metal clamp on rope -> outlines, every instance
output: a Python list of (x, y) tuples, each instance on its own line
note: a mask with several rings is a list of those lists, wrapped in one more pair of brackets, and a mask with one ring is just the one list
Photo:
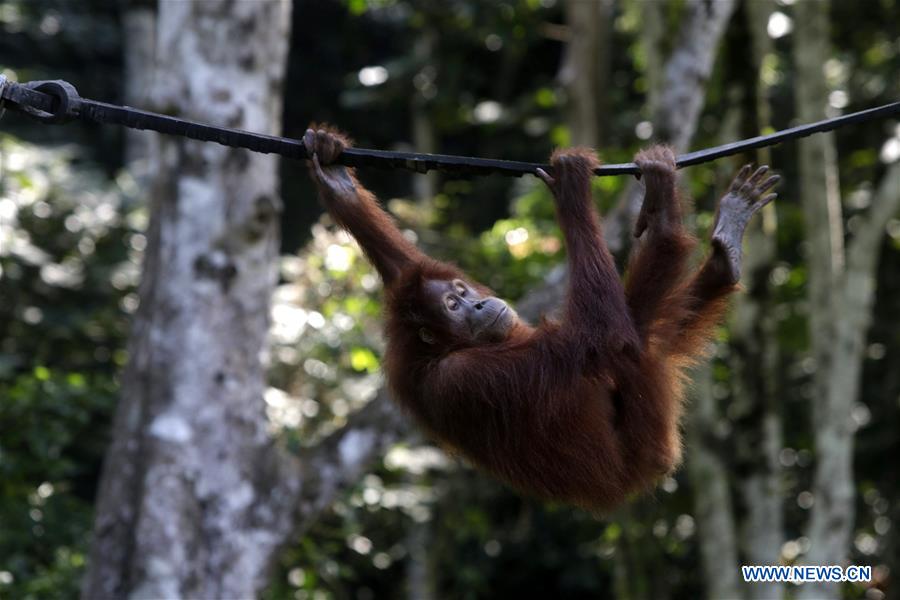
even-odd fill
[(32, 81), (24, 85), (25, 88), (51, 96), (54, 100), (49, 111), (22, 104), (21, 108), (31, 117), (43, 122), (57, 124), (66, 122), (78, 116), (81, 100), (76, 88), (68, 82), (61, 80)]
[(429, 168), (428, 164), (425, 161), (418, 158), (410, 158), (405, 161), (405, 168), (408, 170), (423, 174), (428, 172)]

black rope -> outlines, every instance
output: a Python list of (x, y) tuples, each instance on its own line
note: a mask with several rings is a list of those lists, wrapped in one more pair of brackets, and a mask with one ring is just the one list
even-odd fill
[[(135, 129), (143, 129), (267, 153), (275, 153), (292, 159), (307, 159), (307, 154), (302, 141), (210, 125), (124, 106), (113, 105), (80, 97), (73, 85), (61, 80), (38, 81), (21, 84), (10, 82), (0, 74), (0, 108), (20, 112), (45, 123), (64, 123), (77, 118), (89, 122), (121, 125)], [(338, 158), (339, 163), (354, 167), (403, 168), (421, 173), (437, 170), (464, 175), (496, 173), (512, 176), (535, 173), (537, 168), (550, 169), (547, 164), (446, 155), (399, 152), (357, 148), (347, 148)], [(686, 154), (677, 157), (676, 163), (679, 168), (712, 161), (720, 158), (849, 125), (900, 114), (900, 101), (882, 106)], [(594, 172), (599, 176), (638, 174), (641, 170), (633, 163), (600, 165)]]

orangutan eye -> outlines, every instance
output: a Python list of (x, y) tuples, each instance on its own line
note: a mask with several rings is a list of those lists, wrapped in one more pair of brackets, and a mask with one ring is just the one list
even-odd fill
[(457, 293), (461, 296), (465, 296), (467, 292), (467, 289), (465, 285), (461, 282), (457, 281), (456, 283), (455, 281), (455, 287), (457, 291)]
[(445, 300), (446, 305), (449, 310), (454, 311), (458, 308), (458, 301), (454, 298), (452, 296), (448, 296)]

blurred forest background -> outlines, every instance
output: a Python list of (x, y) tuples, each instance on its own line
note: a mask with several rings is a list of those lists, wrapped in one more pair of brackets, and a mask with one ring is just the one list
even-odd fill
[[(718, 337), (710, 364), (695, 371), (685, 431), (687, 463), (652, 493), (603, 518), (522, 498), (428, 444), (388, 403), (380, 375), (380, 284), (354, 244), (324, 218), (301, 164), (207, 144), (91, 125), (43, 126), (8, 112), (0, 122), (0, 598), (110, 597), (419, 598), (615, 597), (622, 598), (900, 598), (900, 179), (900, 124), (895, 117), (684, 170), (681, 185), (696, 201), (692, 227), (705, 236), (715, 199), (741, 162), (765, 162), (784, 175), (779, 200), (758, 218), (745, 242), (744, 288)], [(666, 140), (682, 153), (900, 99), (900, 3), (896, 0), (845, 1), (769, 0), (465, 0), (123, 1), (0, 0), (0, 69), (11, 80), (66, 79), (85, 97), (298, 138), (311, 120), (336, 123), (365, 147), (542, 161), (556, 145), (591, 144), (606, 162), (624, 162), (649, 141)], [(456, 262), (535, 319), (558, 301), (564, 254), (549, 195), (534, 177), (463, 179), (366, 169), (359, 175), (429, 252)], [(873, 581), (835, 585), (744, 584), (740, 564), (873, 565)], [(624, 258), (640, 188), (630, 177), (597, 178), (596, 193), (612, 248)]]

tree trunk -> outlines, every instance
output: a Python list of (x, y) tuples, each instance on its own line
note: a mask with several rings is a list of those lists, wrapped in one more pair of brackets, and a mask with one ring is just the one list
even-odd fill
[[(432, 118), (428, 111), (428, 99), (420, 90), (414, 90), (412, 95), (411, 106), (413, 145), (417, 152), (426, 153), (435, 153), (437, 149), (437, 136)], [(439, 175), (438, 171), (433, 170), (426, 173), (416, 173), (412, 175), (412, 186), (414, 199), (420, 202), (433, 199), (438, 189)], [(430, 28), (426, 28), (416, 39), (413, 50), (414, 58), (418, 67), (423, 70), (428, 66), (432, 66), (435, 41), (435, 34)]]
[[(746, 595), (739, 576), (738, 541), (729, 470), (733, 465), (728, 454), (731, 448), (720, 426), (724, 419), (717, 399), (714, 394), (712, 365), (707, 363), (694, 370), (691, 378), (693, 382), (690, 408), (688, 412), (686, 432), (688, 437), (687, 472), (692, 488), (700, 551), (707, 595), (712, 598), (742, 598)], [(734, 109), (725, 113), (720, 127), (721, 142), (739, 137), (740, 110)]]
[[(263, 405), (264, 371), (260, 358), (265, 348), (270, 294), (276, 279), (278, 217), (277, 162), (273, 156), (169, 136), (161, 139), (157, 186), (152, 194), (151, 221), (138, 309), (129, 346), (130, 361), (122, 380), (122, 395), (100, 489), (90, 567), (83, 589), (84, 598), (251, 598), (266, 582), (267, 567), (290, 526), (290, 515), (272, 495), (274, 473), (260, 469), (261, 460), (272, 452)], [(276, 135), (281, 121), (281, 88), (286, 56), (290, 6), (288, 2), (235, 3), (224, 1), (160, 3), (158, 36), (159, 109), (187, 117)]]
[[(856, 396), (855, 389), (842, 398), (833, 395), (829, 373), (833, 368), (846, 369), (845, 357), (838, 360), (837, 353), (845, 354), (835, 343), (835, 316), (837, 284), (844, 269), (843, 228), (837, 175), (836, 152), (833, 133), (825, 133), (800, 140), (800, 189), (806, 228), (811, 341), (816, 370), (813, 380), (813, 419), (816, 460), (813, 485), (814, 503), (808, 530), (810, 550), (805, 559), (811, 565), (830, 565), (844, 563), (853, 526), (855, 509), (852, 467), (853, 444), (850, 411)], [(799, 121), (810, 122), (824, 118), (828, 91), (823, 71), (824, 58), (830, 55), (828, 12), (828, 2), (802, 2), (795, 5), (796, 24), (794, 53), (797, 74), (796, 108)], [(838, 584), (805, 584), (799, 596), (809, 598), (838, 598)]]
[[(813, 419), (816, 461), (813, 483), (814, 503), (807, 532), (811, 547), (804, 560), (811, 565), (843, 564), (847, 559), (855, 518), (854, 483), (852, 468), (854, 427), (850, 412), (859, 397), (859, 382), (874, 294), (876, 270), (885, 226), (900, 206), (900, 166), (896, 163), (889, 168), (868, 213), (861, 217), (845, 255), (843, 244), (844, 233), (837, 179), (835, 142), (832, 133), (801, 140), (800, 186), (809, 243), (809, 274), (810, 321), (813, 355), (815, 359)], [(800, 120), (809, 121), (823, 118), (828, 91), (822, 70), (823, 57), (831, 55), (828, 40), (828, 3), (800, 3), (795, 6), (797, 21), (795, 56), (798, 76), (797, 110)], [(803, 585), (798, 596), (804, 598), (839, 597), (839, 585), (822, 583)]]
[(663, 89), (661, 78), (663, 73), (665, 53), (661, 44), (666, 35), (666, 20), (664, 14), (667, 8), (667, 4), (663, 2), (644, 2), (640, 4), (641, 10), (641, 19), (640, 42), (644, 49), (645, 61), (643, 76), (647, 83), (646, 96), (644, 107), (648, 114), (655, 115), (659, 107), (659, 99)]
[(598, 147), (600, 139), (600, 99), (605, 97), (601, 89), (600, 83), (608, 72), (609, 54), (603, 51), (611, 34), (612, 0), (595, 0), (587, 3), (582, 0), (566, 0), (564, 4), (565, 17), (570, 37), (566, 45), (558, 79), (567, 92), (568, 105), (566, 112), (572, 145)]
[[(122, 15), (124, 71), (124, 97), (127, 105), (137, 107), (148, 106), (154, 81), (152, 76), (156, 58), (156, 6), (152, 0), (122, 0)], [(130, 171), (142, 185), (147, 183), (151, 170), (151, 162), (156, 151), (155, 145), (159, 135), (147, 130), (125, 129), (125, 163)]]
[[(742, 546), (748, 564), (774, 565), (779, 563), (784, 537), (781, 469), (778, 457), (783, 445), (782, 422), (777, 390), (779, 357), (777, 329), (770, 275), (777, 256), (775, 205), (770, 203), (750, 225), (745, 236), (744, 293), (738, 295), (732, 312), (731, 333), (734, 406), (739, 414), (735, 426), (737, 472), (742, 474), (737, 483), (745, 514), (741, 529)], [(756, 116), (752, 130), (739, 132), (738, 138), (757, 135), (771, 124), (768, 88), (760, 75), (764, 57), (772, 51), (772, 41), (765, 30), (774, 4), (766, 1), (744, 3), (747, 30), (752, 43), (752, 67), (756, 75), (749, 107)], [(748, 597), (755, 600), (770, 600), (784, 597), (784, 584), (779, 582), (759, 582), (746, 587)], [(772, 164), (769, 148), (757, 150), (757, 164)]]
[(438, 597), (436, 589), (435, 572), (431, 562), (431, 551), (432, 537), (431, 523), (427, 521), (413, 521), (407, 528), (406, 544), (408, 551), (408, 556), (406, 568), (406, 597), (410, 600), (430, 600)]
[(721, 449), (726, 443), (716, 434), (719, 417), (713, 392), (712, 371), (708, 364), (696, 369), (693, 375), (692, 405), (687, 418), (689, 439), (687, 461), (687, 469), (693, 490), (694, 506), (706, 593), (709, 598), (722, 598), (737, 599), (745, 596), (741, 584), (737, 548), (737, 541), (728, 476), (728, 467), (723, 458)]

